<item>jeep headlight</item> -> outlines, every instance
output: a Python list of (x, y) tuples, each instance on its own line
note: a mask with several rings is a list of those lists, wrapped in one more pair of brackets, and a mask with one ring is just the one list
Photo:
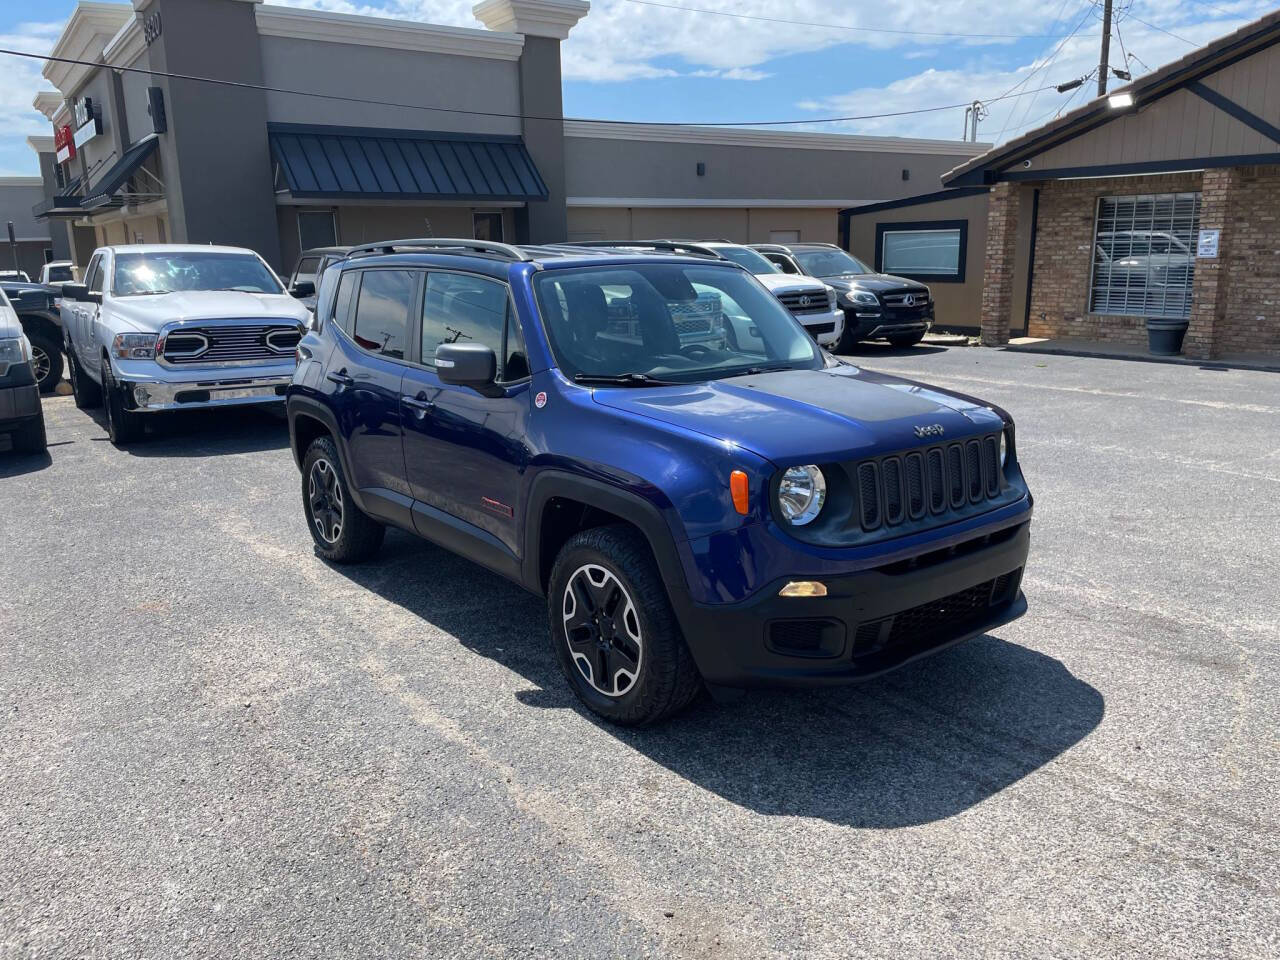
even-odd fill
[(112, 346), (112, 352), (115, 357), (121, 359), (155, 359), (156, 334), (127, 333), (115, 335)]
[(847, 303), (854, 304), (872, 306), (879, 306), (879, 301), (875, 294), (868, 291), (854, 290), (845, 292), (844, 297)]
[(792, 466), (784, 471), (778, 488), (777, 497), (782, 516), (792, 526), (801, 526), (810, 523), (819, 515), (825, 502), (826, 494), (826, 482), (821, 470), (817, 465)]
[(19, 338), (0, 339), (0, 376), (6, 376), (11, 366), (23, 363), (28, 359), (24, 338)]

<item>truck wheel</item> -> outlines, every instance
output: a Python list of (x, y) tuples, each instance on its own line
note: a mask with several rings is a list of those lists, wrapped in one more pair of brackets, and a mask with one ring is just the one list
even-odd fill
[(43, 410), (33, 422), (27, 424), (12, 434), (11, 440), (14, 451), (35, 454), (45, 453), (47, 449), (47, 438)]
[(80, 367), (71, 348), (69, 346), (67, 352), (74, 403), (78, 409), (91, 409), (100, 406), (102, 402), (102, 394), (101, 387), (90, 379)]
[(123, 388), (114, 383), (107, 360), (103, 360), (103, 386), (102, 390), (107, 419), (109, 437), (113, 445), (120, 447), (136, 442), (144, 437), (145, 431), (142, 415), (125, 408)]
[(369, 559), (380, 549), (385, 533), (385, 527), (365, 514), (352, 500), (335, 445), (327, 436), (312, 441), (304, 457), (302, 471), (302, 491), (305, 516), (318, 553), (325, 560), (339, 564), (356, 563)]
[(28, 332), (27, 335), (32, 347), (32, 366), (41, 393), (48, 393), (53, 391), (62, 378), (63, 372), (63, 362), (60, 344), (56, 341), (40, 334)]
[(890, 345), (896, 348), (907, 348), (918, 344), (922, 339), (924, 335), (923, 331), (917, 333), (905, 334), (885, 337)]
[(573, 536), (560, 551), (550, 577), (548, 600), (551, 642), (554, 652), (576, 695), (590, 710), (620, 725), (642, 725), (661, 720), (685, 708), (701, 690), (701, 678), (684, 641), (652, 553), (643, 537), (633, 528), (618, 525), (588, 529)]

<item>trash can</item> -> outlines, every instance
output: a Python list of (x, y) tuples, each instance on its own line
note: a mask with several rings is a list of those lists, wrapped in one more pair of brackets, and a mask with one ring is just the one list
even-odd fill
[(1146, 319), (1149, 348), (1149, 352), (1154, 355), (1174, 356), (1181, 353), (1183, 341), (1190, 322), (1186, 320)]

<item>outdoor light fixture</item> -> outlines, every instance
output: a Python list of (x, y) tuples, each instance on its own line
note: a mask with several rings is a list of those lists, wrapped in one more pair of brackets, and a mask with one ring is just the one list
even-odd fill
[(1134, 99), (1132, 94), (1128, 92), (1122, 92), (1113, 94), (1108, 97), (1108, 104), (1113, 109), (1122, 109), (1130, 107), (1134, 105)]

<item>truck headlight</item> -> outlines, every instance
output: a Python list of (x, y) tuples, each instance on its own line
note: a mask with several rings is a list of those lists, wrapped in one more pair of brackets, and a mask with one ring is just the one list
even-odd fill
[(127, 333), (115, 335), (112, 345), (112, 352), (115, 357), (121, 359), (155, 359), (156, 334)]
[(845, 292), (844, 297), (847, 303), (871, 306), (879, 306), (879, 301), (875, 294), (868, 291), (854, 290)]
[(821, 470), (817, 465), (792, 466), (783, 472), (777, 495), (780, 510), (784, 519), (793, 526), (801, 526), (812, 522), (821, 512), (826, 496), (826, 482)]
[(19, 338), (0, 339), (0, 376), (6, 376), (11, 366), (22, 363), (28, 360), (24, 338)]

